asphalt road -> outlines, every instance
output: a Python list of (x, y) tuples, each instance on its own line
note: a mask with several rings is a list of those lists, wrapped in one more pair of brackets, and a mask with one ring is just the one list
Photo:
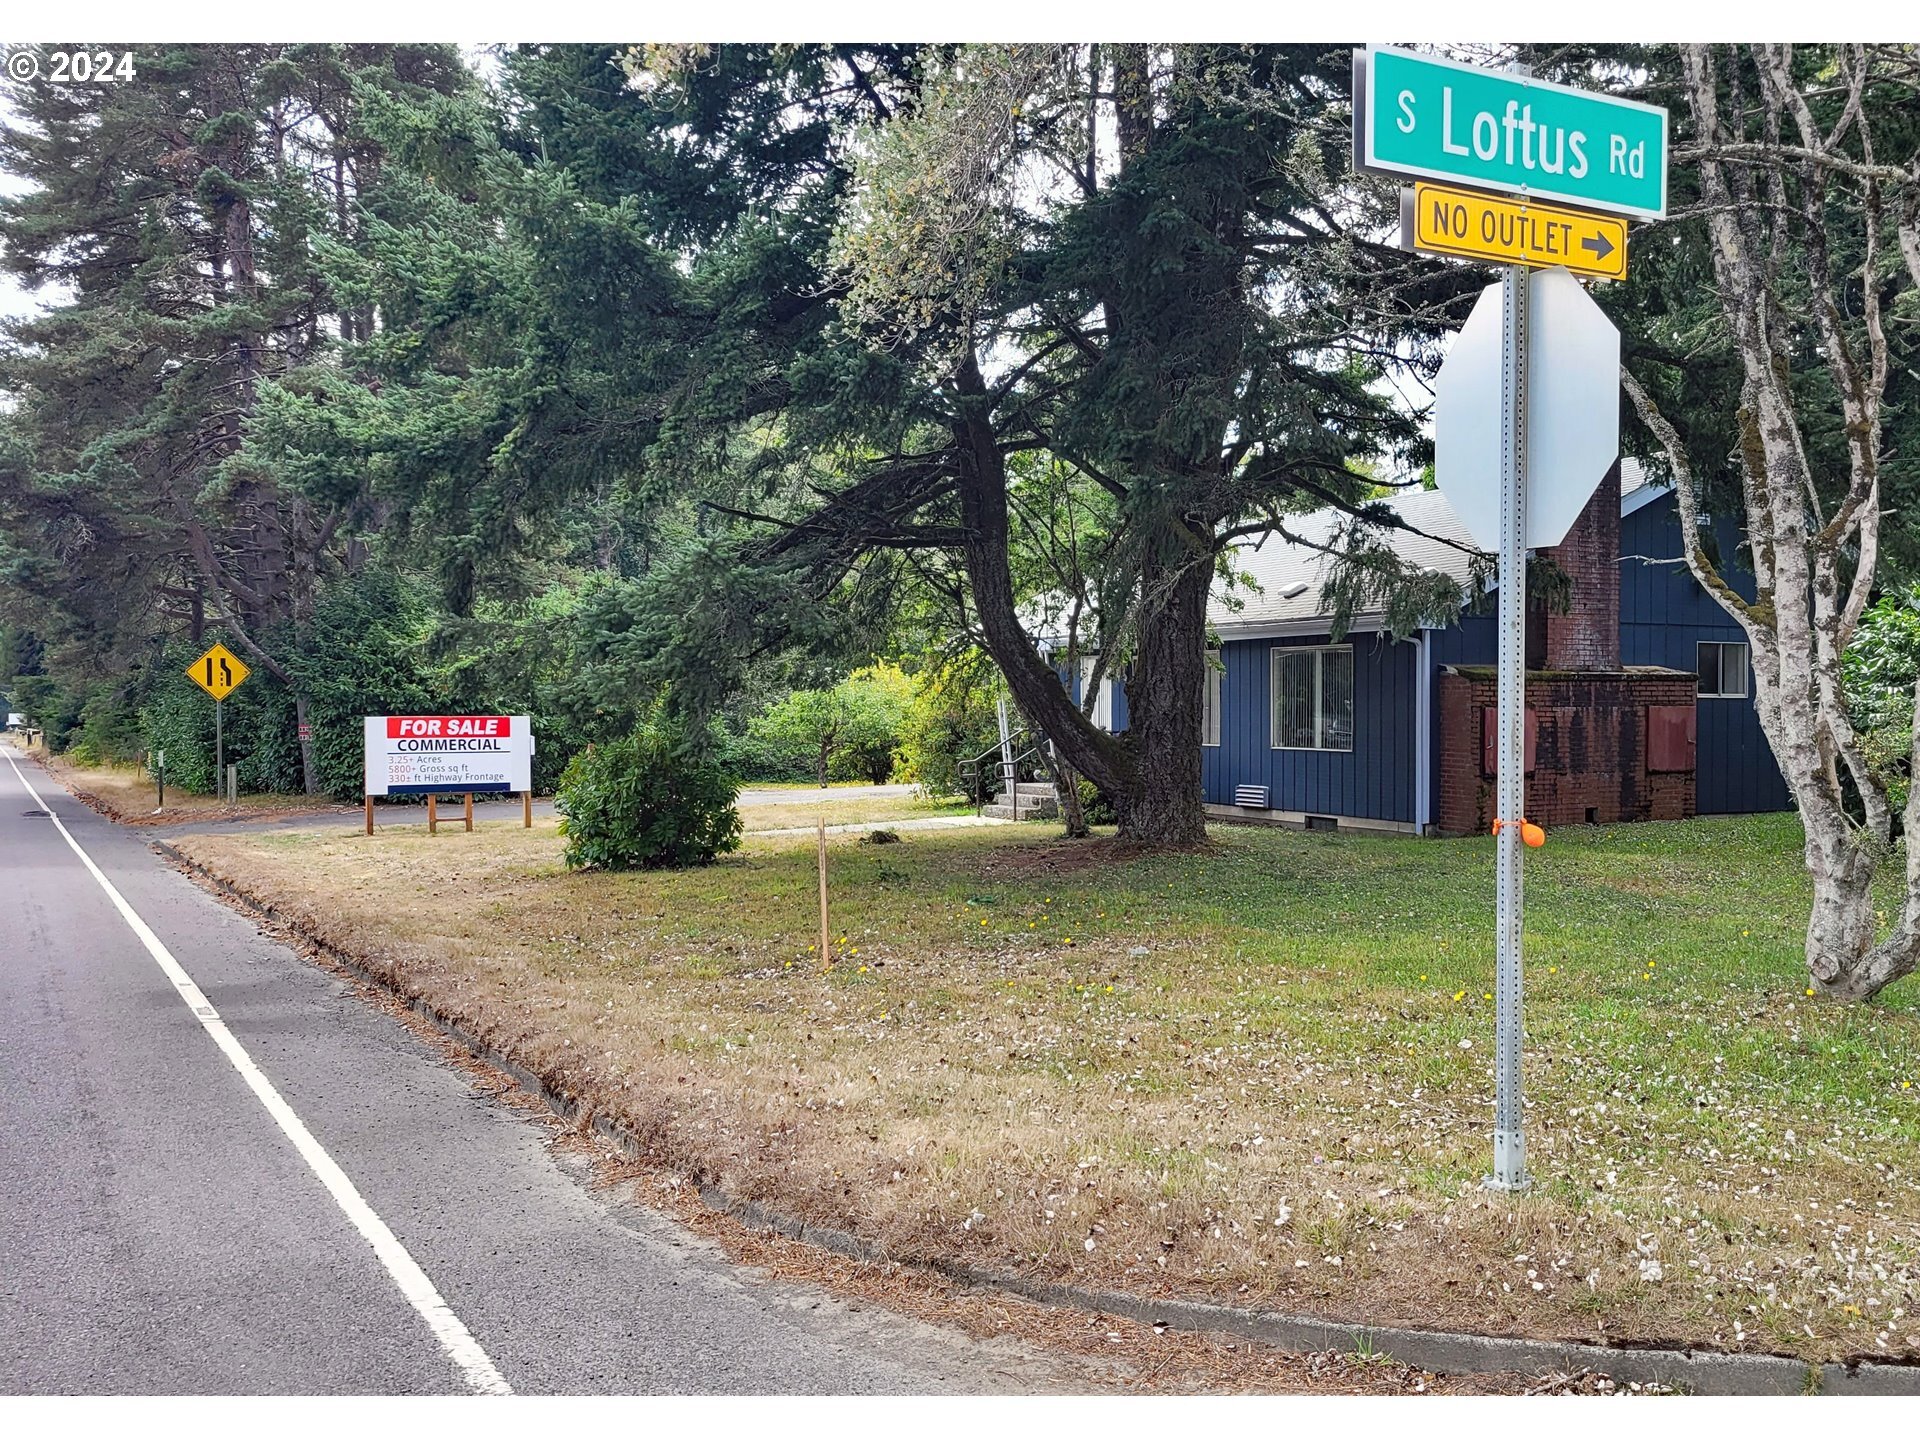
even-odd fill
[[(831, 1393), (1032, 1390), (1074, 1383), (1049, 1361), (731, 1266), (717, 1251), (658, 1213), (601, 1199), (554, 1158), (542, 1129), (483, 1097), (411, 1032), (161, 863), (140, 837), (95, 815), (11, 747), (0, 743), (0, 1393), (668, 1392)], [(101, 872), (95, 876), (41, 808), (50, 809)]]

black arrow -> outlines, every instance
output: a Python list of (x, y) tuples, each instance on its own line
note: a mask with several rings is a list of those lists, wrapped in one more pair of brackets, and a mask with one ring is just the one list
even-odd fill
[(1596, 236), (1583, 238), (1580, 243), (1582, 249), (1592, 252), (1597, 260), (1603, 260), (1611, 254), (1616, 246), (1603, 232)]

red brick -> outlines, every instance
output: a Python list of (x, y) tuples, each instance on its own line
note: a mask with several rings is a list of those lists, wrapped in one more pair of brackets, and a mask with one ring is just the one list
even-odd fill
[[(1648, 765), (1649, 707), (1692, 707), (1696, 701), (1694, 676), (1652, 667), (1621, 671), (1530, 674), (1526, 699), (1537, 720), (1534, 763), (1527, 780), (1527, 818), (1549, 829), (1559, 825), (1684, 818), (1694, 813), (1696, 788), (1692, 766), (1670, 772), (1651, 772)], [(1495, 792), (1492, 780), (1481, 773), (1481, 710), (1497, 702), (1497, 685), (1491, 668), (1442, 671), (1437, 693), (1441, 743), (1437, 827), (1445, 834), (1484, 833), (1491, 825)]]

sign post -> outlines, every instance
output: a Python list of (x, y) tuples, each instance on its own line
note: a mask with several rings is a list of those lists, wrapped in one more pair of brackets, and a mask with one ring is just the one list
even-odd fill
[[(1536, 80), (1523, 70), (1501, 73), (1388, 46), (1355, 52), (1355, 167), (1422, 181), (1402, 196), (1403, 243), (1410, 248), (1505, 263), (1499, 285), (1487, 288), (1459, 333), (1437, 380), (1435, 411), (1435, 481), (1478, 544), (1497, 553), (1499, 565), (1496, 851), (1496, 996), (1494, 1161), (1489, 1188), (1518, 1191), (1528, 1185), (1522, 1088), (1524, 848), (1544, 844), (1544, 833), (1525, 818), (1526, 571), (1529, 548), (1559, 544), (1618, 455), (1619, 334), (1569, 272), (1620, 280), (1626, 268), (1626, 217), (1659, 218), (1666, 212), (1667, 113), (1661, 108)], [(1541, 204), (1540, 196), (1582, 209)]]
[(185, 674), (214, 699), (216, 726), (216, 784), (223, 797), (230, 789), (224, 761), (223, 712), (224, 700), (248, 678), (251, 669), (222, 644), (216, 643), (186, 668)]
[(1525, 632), (1527, 508), (1526, 358), (1530, 281), (1526, 267), (1515, 265), (1505, 271), (1501, 284), (1503, 318), (1501, 388), (1497, 815), (1496, 1074), (1493, 1188), (1519, 1190), (1527, 1185), (1521, 1076), (1523, 973), (1523, 861), (1521, 818), (1525, 813)]

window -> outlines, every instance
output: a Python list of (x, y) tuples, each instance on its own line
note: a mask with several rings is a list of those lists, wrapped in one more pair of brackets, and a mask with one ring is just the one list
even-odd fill
[(1202, 745), (1206, 747), (1218, 747), (1220, 743), (1220, 712), (1222, 679), (1221, 652), (1217, 650), (1206, 651), (1203, 688)]
[(1329, 647), (1275, 647), (1272, 652), (1272, 748), (1351, 751), (1353, 740), (1354, 691), (1353, 651), (1349, 646)]
[(1747, 698), (1749, 692), (1748, 669), (1748, 645), (1743, 642), (1699, 642), (1698, 647), (1698, 694), (1700, 698)]

